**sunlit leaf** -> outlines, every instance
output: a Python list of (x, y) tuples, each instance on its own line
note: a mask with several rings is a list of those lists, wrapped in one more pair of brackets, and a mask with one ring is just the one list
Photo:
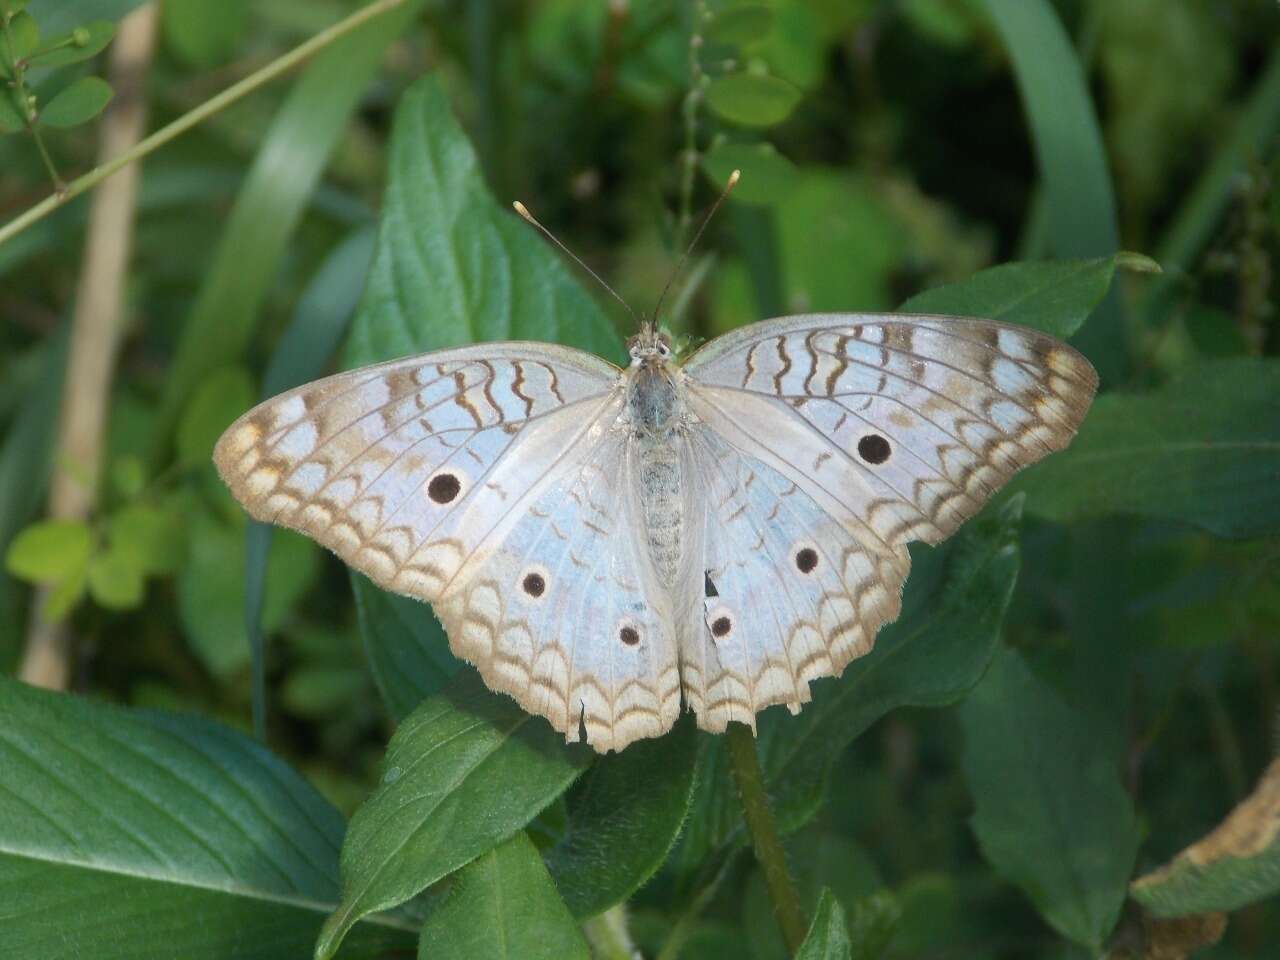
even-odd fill
[(765, 127), (777, 124), (786, 119), (801, 99), (801, 91), (785, 80), (764, 74), (737, 72), (713, 79), (706, 91), (707, 104), (717, 115), (733, 123), (751, 127)]
[(848, 960), (852, 957), (851, 946), (843, 909), (830, 890), (824, 890), (819, 901), (818, 907), (804, 941), (795, 956), (797, 960)]
[(710, 42), (734, 45), (746, 45), (764, 37), (773, 27), (774, 13), (771, 8), (762, 4), (738, 4), (726, 8), (715, 15), (707, 25), (704, 32), (705, 39)]
[(90, 561), (88, 569), (88, 588), (93, 600), (101, 606), (112, 610), (122, 610), (135, 608), (141, 604), (144, 594), (144, 581), (142, 572), (132, 557), (113, 548), (95, 555)]
[(86, 563), (92, 550), (93, 537), (86, 522), (71, 520), (46, 520), (28, 526), (13, 539), (7, 551), (5, 561), (6, 569), (15, 576), (28, 581), (46, 583), (64, 578)]
[(184, 527), (174, 513), (158, 506), (136, 503), (121, 509), (111, 516), (108, 523), (109, 535), (113, 550), (127, 557), (138, 570), (147, 575), (171, 574), (181, 565), (185, 547)]
[(797, 174), (795, 166), (769, 143), (741, 143), (725, 141), (712, 147), (703, 157), (703, 168), (712, 186), (721, 191), (735, 168), (741, 172), (741, 178), (731, 194), (735, 202), (762, 204), (780, 203), (785, 201), (791, 189), (795, 186)]
[[(138, 957), (181, 957), (193, 960), (265, 960), (306, 956), (324, 914), (338, 900), (337, 859), (344, 826), (341, 816), (284, 763), (247, 738), (205, 719), (107, 707), (0, 678), (0, 765), (6, 771), (0, 797), (0, 884), (6, 892), (0, 942), (5, 957), (69, 960), (90, 955), (101, 960), (131, 960)], [(413, 946), (414, 921), (405, 917), (375, 917), (352, 932), (351, 956), (371, 959), (386, 950)]]

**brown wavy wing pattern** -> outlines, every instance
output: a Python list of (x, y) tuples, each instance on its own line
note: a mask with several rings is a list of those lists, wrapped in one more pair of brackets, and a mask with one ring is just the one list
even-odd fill
[(864, 523), (883, 543), (936, 542), (949, 535), (1018, 470), (1069, 444), (1094, 395), (1098, 378), (1090, 364), (1073, 348), (1052, 337), (1024, 327), (953, 317), (836, 314), (789, 317), (736, 331), (709, 343), (685, 363), (697, 407), (712, 421), (737, 423), (753, 436), (745, 452), (770, 451), (801, 473), (800, 486), (824, 490), (843, 516)]
[(905, 548), (883, 543), (866, 524), (853, 515), (844, 517), (819, 495), (808, 492), (774, 465), (740, 451), (743, 436), (731, 430), (727, 435), (705, 429), (693, 435), (701, 474), (706, 484), (706, 581), (701, 622), (681, 640), (681, 675), (687, 701), (704, 729), (719, 733), (732, 719), (755, 727), (755, 714), (771, 704), (785, 703), (794, 713), (810, 698), (809, 683), (816, 678), (840, 674), (849, 661), (870, 651), (879, 627), (899, 614), (901, 589), (910, 564)]
[[(319, 380), (259, 404), (229, 427), (217, 444), (213, 458), (225, 483), (254, 518), (291, 527), (309, 535), (387, 589), (433, 602), (443, 597), (465, 561), (501, 537), (501, 519), (569, 468), (593, 422), (620, 404), (617, 368), (589, 354), (544, 343), (481, 344), (389, 362)], [(505, 457), (517, 437), (521, 439), (519, 457)]]
[(436, 605), (454, 652), (477, 665), (490, 688), (511, 694), (527, 711), (546, 717), (571, 743), (584, 737), (596, 751), (619, 750), (636, 739), (661, 735), (673, 724), (681, 708), (675, 632), (666, 594), (654, 581), (637, 524), (636, 484), (626, 450), (628, 427), (615, 423), (569, 471), (545, 488), (504, 533), (499, 546), (467, 563), (456, 578), (462, 586)]

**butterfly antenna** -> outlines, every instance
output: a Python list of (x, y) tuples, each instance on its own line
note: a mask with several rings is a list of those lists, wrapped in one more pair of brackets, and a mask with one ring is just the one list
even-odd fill
[(612, 287), (579, 257), (570, 250), (547, 228), (537, 220), (519, 200), (513, 202), (513, 207), (520, 216), (539, 230), (562, 251), (599, 283), (610, 294), (625, 308), (638, 327), (643, 326), (642, 322), (633, 309)]
[(740, 178), (740, 171), (736, 169), (731, 172), (724, 188), (712, 206), (700, 225), (691, 241), (673, 270), (655, 305), (652, 315), (656, 324), (663, 303), (674, 282), (681, 273), (690, 256), (708, 225), (718, 210)]

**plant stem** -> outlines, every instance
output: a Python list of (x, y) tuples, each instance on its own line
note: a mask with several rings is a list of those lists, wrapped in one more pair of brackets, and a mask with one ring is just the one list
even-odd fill
[(313, 55), (370, 20), (403, 4), (406, 0), (377, 0), (323, 31), (249, 76), (238, 82), (139, 142), (135, 147), (70, 182), (62, 192), (51, 195), (11, 221), (0, 229), (0, 245), (123, 167), (147, 155), (238, 100), (292, 69)]
[(591, 948), (592, 957), (596, 960), (632, 960), (639, 955), (627, 928), (625, 904), (619, 904), (602, 913), (585, 921), (582, 926), (583, 932)]
[(746, 823), (756, 857), (763, 871), (767, 889), (788, 951), (795, 954), (806, 936), (807, 925), (798, 892), (789, 874), (785, 853), (769, 803), (758, 758), (753, 734), (747, 726), (736, 722), (729, 724), (726, 736), (732, 770), (742, 804)]

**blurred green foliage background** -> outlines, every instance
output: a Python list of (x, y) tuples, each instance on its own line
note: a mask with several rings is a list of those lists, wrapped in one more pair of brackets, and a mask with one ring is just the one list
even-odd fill
[[(1062, 935), (1099, 928), (1116, 955), (1143, 942), (1141, 909), (1130, 900), (1118, 922), (1061, 915), (997, 848), (1016, 812), (974, 803), (985, 783), (1014, 803), (1019, 782), (980, 758), (991, 727), (1019, 723), (1018, 695), (1043, 724), (1028, 763), (1072, 784), (1096, 763), (1123, 790), (1078, 814), (1101, 832), (1118, 803), (1119, 847), (1137, 840), (1118, 882), (1158, 866), (1209, 831), (1252, 790), (1280, 738), (1280, 339), (1273, 270), (1280, 243), (1280, 10), (1272, 0), (772, 0), (751, 4), (721, 0), (427, 0), (398, 8), (145, 158), (100, 470), (90, 519), (40, 524), (53, 471), (93, 476), (55, 453), (68, 334), (86, 242), (87, 201), (75, 200), (0, 246), (0, 551), (0, 666), (17, 675), (33, 622), (57, 619), (70, 639), (70, 688), (100, 701), (205, 714), (250, 731), (253, 669), (245, 600), (261, 610), (268, 743), (346, 814), (371, 791), (393, 722), (370, 673), (345, 568), (304, 538), (277, 532), (269, 550), (216, 479), (208, 458), (219, 432), (260, 397), (335, 367), (373, 257), (384, 187), (398, 174), (390, 140), (394, 109), (417, 77), (435, 76), (499, 204), (518, 198), (638, 309), (650, 309), (684, 243), (731, 168), (744, 178), (674, 289), (668, 325), (695, 340), (784, 312), (882, 310), (1005, 261), (1102, 259), (1124, 249), (1154, 258), (1163, 273), (1105, 269), (1091, 318), (1074, 339), (1101, 371), (1104, 389), (1085, 448), (1102, 454), (1027, 479), (1021, 572), (1002, 633), (1022, 657), (993, 665), (1004, 693), (981, 686), (963, 709), (897, 709), (838, 752), (818, 805), (789, 840), (793, 869), (811, 908), (827, 886), (865, 932), (892, 913), (883, 955), (904, 958), (1086, 956)], [(340, 0), (166, 0), (143, 89), (154, 130), (359, 8)], [(666, 867), (631, 900), (631, 934), (654, 957), (680, 922), (685, 957), (782, 955), (758, 870), (687, 831)], [(79, 82), (81, 97), (41, 134), (52, 164), (68, 181), (95, 163), (98, 59), (34, 67), (29, 80), (41, 104)], [(467, 325), (421, 304), (406, 342), (379, 338), (367, 298), (345, 361), (508, 334), (521, 322), (474, 315)], [(6, 222), (52, 190), (47, 165), (20, 120), (0, 141), (0, 209)], [(1234, 911), (1214, 958), (1267, 957), (1280, 941), (1280, 909), (1265, 900)], [(26, 11), (45, 37), (124, 16), (129, 0), (30, 1)], [(584, 326), (545, 332), (607, 352), (629, 333), (626, 317), (593, 288)], [(404, 198), (457, 162), (465, 141), (444, 136), (396, 181)], [(429, 262), (439, 223), (399, 223)], [(435, 635), (442, 681), (456, 667)], [(261, 597), (245, 565), (266, 567)], [(584, 331), (602, 310), (615, 329)]]

